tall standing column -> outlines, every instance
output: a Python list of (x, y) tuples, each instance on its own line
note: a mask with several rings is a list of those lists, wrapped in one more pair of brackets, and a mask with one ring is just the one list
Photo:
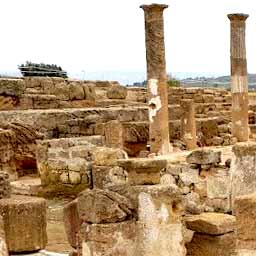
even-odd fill
[(232, 103), (232, 133), (237, 139), (240, 142), (248, 141), (249, 137), (248, 112), (248, 85), (247, 66), (246, 53), (245, 34), (245, 30), (246, 26), (245, 22), (248, 17), (248, 14), (229, 14), (228, 17), (231, 22), (231, 50), (230, 48), (231, 55), (231, 81)]
[(167, 80), (165, 56), (164, 33), (163, 10), (168, 7), (167, 5), (157, 4), (152, 4), (150, 5), (145, 5), (139, 6), (144, 10), (145, 18), (145, 30), (146, 48), (147, 70), (148, 101), (149, 107), (149, 129), (150, 151), (158, 155), (163, 155), (171, 152), (171, 147), (169, 137), (169, 129), (168, 106), (168, 99)]

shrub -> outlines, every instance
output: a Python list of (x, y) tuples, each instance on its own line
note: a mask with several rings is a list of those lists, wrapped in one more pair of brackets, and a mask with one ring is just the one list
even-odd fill
[(180, 81), (172, 78), (173, 79), (169, 79), (167, 82), (168, 86), (171, 87), (180, 87), (181, 85)]
[(28, 61), (24, 64), (22, 64), (19, 66), (18, 67), (24, 77), (33, 76), (41, 76), (54, 77), (58, 77), (67, 78), (67, 72), (62, 70), (62, 68), (61, 67), (54, 64), (49, 64), (39, 63), (41, 64), (33, 63)]

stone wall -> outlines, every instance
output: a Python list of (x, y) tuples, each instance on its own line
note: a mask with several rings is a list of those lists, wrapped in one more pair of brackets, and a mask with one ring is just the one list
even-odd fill
[(126, 156), (122, 150), (106, 148), (102, 146), (103, 142), (101, 136), (88, 136), (90, 137), (69, 138), (46, 140), (38, 141), (37, 150), (37, 165), (42, 184), (42, 190), (39, 192), (46, 196), (66, 195), (76, 195), (84, 189), (93, 187), (93, 180), (92, 173), (93, 163), (97, 160), (101, 167), (108, 166), (110, 162), (113, 163), (115, 159), (121, 158)]
[(118, 82), (90, 81), (83, 81), (59, 78), (55, 78), (29, 77), (30, 78), (8, 79), (0, 78), (0, 110), (34, 109), (46, 109), (69, 108), (79, 108), (91, 106), (95, 106), (96, 105), (95, 101), (99, 98), (107, 98), (106, 93), (107, 89), (112, 87), (118, 87)]

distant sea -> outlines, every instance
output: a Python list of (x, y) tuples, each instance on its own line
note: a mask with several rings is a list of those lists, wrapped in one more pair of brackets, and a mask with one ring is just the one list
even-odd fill
[[(81, 72), (68, 72), (68, 76), (71, 78), (79, 79), (84, 80), (105, 80), (118, 81), (120, 84), (125, 85), (131, 85), (136, 82), (142, 82), (147, 79), (146, 78), (146, 71), (87, 71), (89, 72), (83, 71), (79, 71)], [(205, 72), (169, 72), (167, 73), (173, 77), (173, 78), (180, 79), (180, 80), (188, 78), (205, 77), (209, 78), (210, 77), (216, 77), (225, 75), (221, 73)], [(0, 71), (0, 75), (3, 76), (11, 76), (18, 77), (22, 74), (18, 71)]]

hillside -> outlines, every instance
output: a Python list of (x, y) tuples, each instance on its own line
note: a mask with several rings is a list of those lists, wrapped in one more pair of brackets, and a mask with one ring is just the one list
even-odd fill
[[(230, 86), (230, 76), (221, 76), (216, 78), (212, 77), (202, 77), (190, 78), (182, 79), (181, 82), (184, 87), (220, 87), (229, 88)], [(256, 88), (256, 74), (249, 74), (248, 77), (249, 84), (249, 88), (255, 90)]]

